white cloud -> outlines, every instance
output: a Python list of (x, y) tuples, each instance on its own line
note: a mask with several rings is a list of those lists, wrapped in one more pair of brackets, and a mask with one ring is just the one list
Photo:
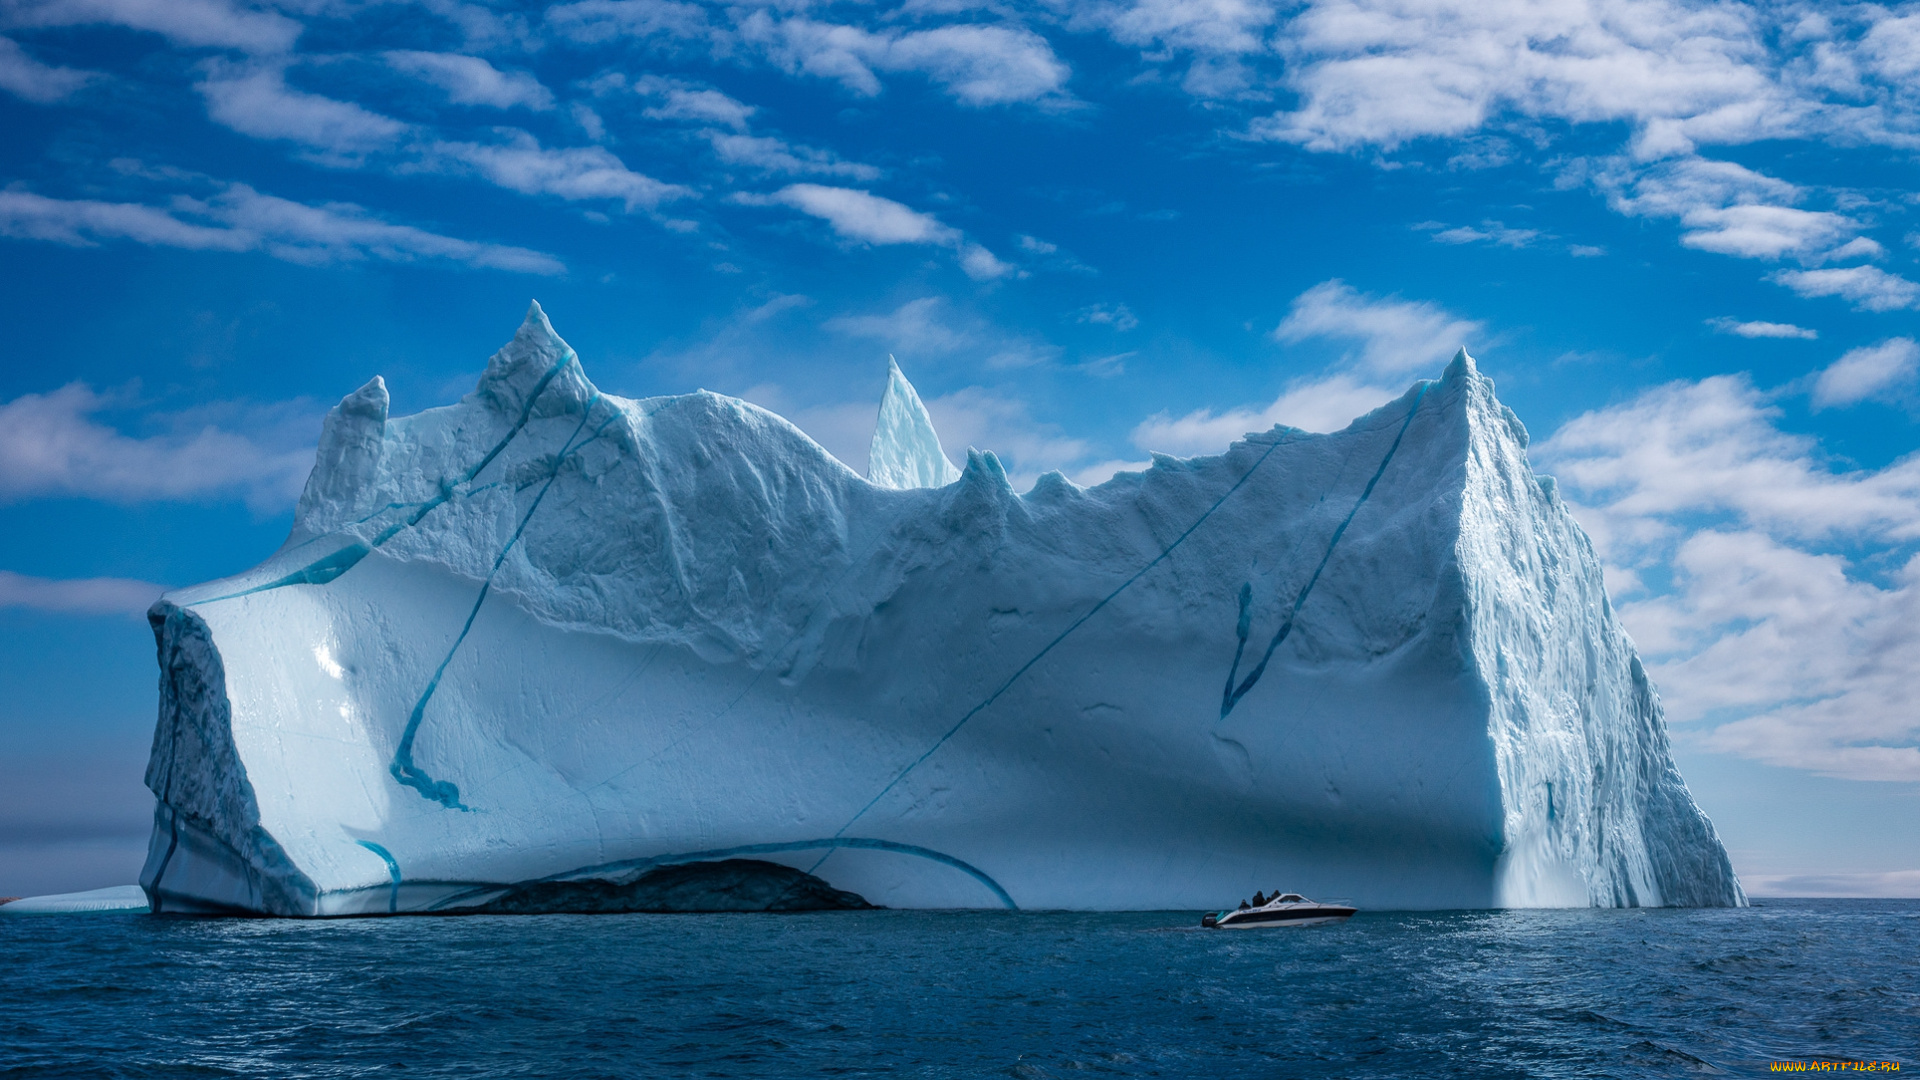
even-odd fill
[(1732, 163), (1688, 156), (1648, 167), (1621, 157), (1610, 163), (1595, 178), (1616, 210), (1629, 215), (1679, 218), (1684, 230), (1680, 242), (1689, 247), (1747, 258), (1776, 259), (1789, 254), (1814, 260), (1857, 254), (1862, 250), (1847, 240), (1860, 224), (1838, 213), (1805, 210), (1785, 204), (1798, 201), (1805, 195), (1798, 187)]
[(1431, 302), (1403, 301), (1392, 297), (1381, 299), (1359, 292), (1337, 278), (1311, 288), (1294, 300), (1289, 313), (1272, 334), (1276, 341), (1296, 343), (1316, 338), (1355, 343), (1358, 352), (1351, 358), (1359, 366), (1378, 375), (1399, 375), (1445, 361), (1452, 353), (1485, 333), (1484, 324), (1454, 316)]
[(278, 449), (279, 439), (267, 442), (210, 425), (147, 438), (131, 438), (91, 418), (113, 403), (83, 384), (73, 383), (47, 394), (26, 394), (0, 405), (0, 501), (69, 496), (127, 502), (189, 499), (241, 495), (256, 507), (278, 510), (293, 503), (312, 464), (312, 448)]
[(1871, 266), (1775, 272), (1769, 278), (1804, 297), (1821, 297), (1836, 296), (1852, 301), (1857, 309), (1869, 311), (1887, 311), (1914, 307), (1920, 300), (1920, 284)]
[(700, 4), (670, 0), (579, 0), (547, 9), (543, 17), (546, 25), (568, 39), (587, 44), (601, 43), (620, 38), (657, 42), (664, 41), (709, 39), (714, 45), (724, 47), (724, 34), (710, 23), (707, 9)]
[(922, 72), (965, 105), (983, 106), (1035, 101), (1059, 94), (1070, 71), (1054, 54), (1046, 40), (1022, 28), (967, 23), (908, 33), (893, 40), (880, 62), (886, 69)]
[(1813, 383), (1812, 402), (1815, 409), (1849, 405), (1873, 398), (1884, 398), (1910, 391), (1916, 371), (1920, 366), (1920, 347), (1912, 338), (1896, 337), (1876, 345), (1850, 350), (1832, 365), (1820, 372)]
[(276, 65), (242, 65), (216, 60), (205, 66), (206, 78), (198, 85), (214, 121), (254, 138), (291, 140), (326, 154), (346, 158), (395, 147), (411, 131), (409, 125), (350, 103), (292, 89), (285, 84), (284, 68)]
[(385, 221), (347, 203), (311, 206), (260, 193), (237, 183), (206, 200), (179, 197), (167, 208), (129, 203), (54, 199), (19, 190), (0, 191), (0, 235), (85, 247), (116, 240), (195, 250), (259, 251), (287, 261), (310, 264), (375, 258), (387, 261), (442, 259), (475, 267), (544, 274), (562, 273), (564, 266), (553, 256), (523, 248), (467, 241)]
[(301, 32), (302, 24), (275, 12), (265, 11), (219, 0), (17, 0), (5, 9), (4, 20), (13, 26), (64, 26), (94, 24), (111, 24), (160, 34), (179, 46), (229, 48), (260, 54), (288, 51)]
[(886, 315), (841, 316), (828, 320), (823, 326), (830, 331), (880, 342), (890, 351), (910, 357), (948, 355), (974, 344), (976, 338), (971, 332), (954, 327), (946, 316), (946, 303), (941, 297), (926, 297), (907, 302)]
[(771, 173), (828, 175), (868, 181), (880, 179), (881, 171), (869, 165), (845, 161), (828, 151), (791, 144), (777, 138), (713, 130), (705, 133), (720, 160), (729, 164), (742, 165)]
[(1879, 470), (1835, 468), (1812, 439), (1779, 429), (1780, 411), (1742, 376), (1724, 376), (1657, 387), (1622, 405), (1582, 415), (1535, 448), (1535, 457), (1554, 473), (1608, 566), (1639, 582), (1669, 578), (1672, 587), (1620, 604), (1621, 617), (1648, 660), (1672, 720), (1706, 749), (1851, 779), (1920, 780), (1920, 720), (1908, 706), (1910, 688), (1920, 676), (1920, 558), (1901, 555), (1920, 537), (1920, 458), (1907, 458)]
[(432, 144), (425, 157), (432, 167), (469, 169), (502, 188), (530, 195), (552, 195), (569, 201), (612, 200), (622, 202), (628, 211), (653, 208), (662, 203), (694, 195), (690, 189), (632, 171), (614, 154), (600, 146), (552, 149), (542, 147), (535, 137), (524, 131), (505, 128), (506, 142), (495, 143), (443, 141)]
[(758, 110), (716, 90), (654, 76), (648, 76), (636, 81), (634, 87), (635, 92), (656, 98), (661, 103), (645, 109), (645, 116), (654, 119), (715, 124), (743, 133), (747, 131), (750, 117)]
[(1761, 875), (1742, 873), (1740, 879), (1748, 894), (1753, 897), (1888, 898), (1920, 898), (1920, 870), (1871, 873), (1788, 875)]
[(140, 616), (165, 590), (164, 586), (138, 580), (118, 578), (52, 579), (36, 577), (0, 570), (0, 608), (22, 608), (60, 614)]
[(941, 223), (931, 215), (915, 211), (898, 202), (861, 190), (802, 183), (789, 185), (769, 197), (769, 201), (786, 205), (827, 222), (835, 233), (848, 240), (879, 245), (906, 244), (959, 245), (962, 233)]
[(28, 101), (47, 104), (64, 100), (97, 77), (96, 73), (46, 65), (36, 60), (10, 38), (0, 37), (0, 88)]
[(1130, 331), (1139, 325), (1139, 320), (1125, 304), (1097, 304), (1081, 309), (1075, 316), (1076, 321), (1088, 324), (1108, 326), (1120, 332)]
[(914, 31), (874, 30), (798, 17), (778, 19), (765, 10), (753, 11), (738, 23), (739, 36), (785, 70), (835, 80), (854, 93), (869, 97), (882, 92), (877, 72), (921, 72), (963, 104), (975, 107), (1059, 99), (1070, 71), (1042, 37), (1021, 27), (983, 24), (959, 24)]
[(1263, 432), (1278, 424), (1319, 432), (1337, 431), (1398, 395), (1399, 391), (1367, 383), (1348, 374), (1336, 374), (1322, 378), (1301, 380), (1291, 384), (1273, 403), (1263, 408), (1241, 407), (1218, 412), (1206, 408), (1176, 418), (1162, 412), (1137, 425), (1130, 438), (1140, 450), (1183, 456), (1222, 454), (1231, 443), (1250, 433)]
[(457, 54), (414, 51), (391, 51), (384, 54), (387, 64), (396, 69), (445, 90), (451, 103), (508, 109), (519, 106), (542, 111), (554, 108), (554, 96), (533, 75), (522, 71), (502, 72), (483, 58)]
[(1016, 490), (1027, 490), (1042, 473), (1056, 469), (1067, 470), (1086, 457), (1090, 448), (1085, 441), (1065, 435), (1054, 425), (1034, 420), (1025, 402), (979, 387), (970, 387), (926, 401), (927, 407), (943, 444), (958, 464), (965, 465), (964, 448), (970, 447), (992, 452), (999, 458)]
[(1902, 462), (1879, 471), (1833, 472), (1822, 464), (1813, 440), (1778, 428), (1779, 409), (1743, 376), (1718, 376), (1696, 382), (1678, 382), (1648, 390), (1627, 404), (1582, 415), (1566, 424), (1541, 446), (1539, 454), (1594, 514), (1619, 520), (1594, 531), (1614, 536), (1667, 536), (1666, 525), (1649, 532), (1622, 527), (1631, 524), (1655, 524), (1684, 514), (1719, 513), (1773, 535), (1804, 541), (1826, 540), (1854, 532), (1898, 540), (1920, 539), (1920, 460)]
[(852, 242), (877, 245), (924, 244), (954, 249), (963, 272), (975, 280), (992, 280), (1018, 272), (982, 246), (967, 240), (962, 232), (940, 222), (937, 218), (865, 190), (798, 182), (769, 195), (736, 194), (733, 201), (749, 205), (784, 205), (825, 221), (839, 237)]
[(1448, 228), (1441, 223), (1427, 222), (1414, 227), (1419, 230), (1432, 232), (1434, 241), (1458, 245), (1482, 242), (1488, 242), (1501, 246), (1523, 248), (1546, 235), (1538, 230), (1509, 228), (1499, 221), (1483, 221), (1481, 227), (1460, 226)]
[(1726, 317), (1716, 317), (1705, 321), (1717, 331), (1747, 338), (1784, 338), (1814, 340), (1819, 336), (1816, 330), (1789, 324), (1761, 321), (1740, 321)]
[(994, 280), (1019, 273), (1015, 267), (1001, 260), (984, 247), (976, 243), (963, 244), (960, 250), (960, 264), (963, 271), (971, 278), (978, 281)]

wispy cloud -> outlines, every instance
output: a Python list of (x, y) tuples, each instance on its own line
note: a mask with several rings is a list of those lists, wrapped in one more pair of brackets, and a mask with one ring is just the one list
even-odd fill
[(165, 207), (128, 203), (55, 199), (20, 190), (0, 191), (0, 235), (85, 247), (111, 241), (127, 241), (154, 246), (220, 251), (260, 251), (279, 259), (308, 265), (376, 259), (399, 262), (427, 259), (444, 260), (472, 267), (552, 275), (565, 271), (558, 258), (529, 249), (464, 240), (381, 219), (353, 204), (308, 205), (257, 192), (246, 185), (232, 184), (205, 200), (178, 195)]
[(738, 195), (734, 200), (751, 205), (785, 205), (825, 221), (837, 235), (852, 242), (879, 245), (911, 244), (947, 247), (956, 250), (962, 269), (975, 280), (990, 280), (1011, 274), (1015, 270), (981, 246), (966, 240), (963, 232), (946, 225), (933, 216), (865, 190), (803, 183), (791, 184), (768, 196)]
[(239, 496), (257, 508), (277, 510), (292, 504), (313, 462), (313, 448), (285, 448), (289, 431), (280, 430), (270, 439), (203, 424), (144, 438), (128, 436), (94, 418), (116, 403), (82, 383), (72, 383), (49, 393), (24, 395), (0, 405), (0, 502), (52, 496), (73, 496), (129, 503)]
[(1916, 374), (1920, 369), (1920, 345), (1910, 338), (1896, 337), (1875, 345), (1850, 350), (1832, 365), (1817, 374), (1812, 388), (1812, 402), (1815, 410), (1853, 404), (1870, 399), (1899, 400), (1911, 395)]
[(43, 64), (31, 56), (11, 38), (0, 37), (0, 88), (25, 100), (41, 104), (47, 104), (65, 100), (100, 75), (96, 73)]
[(1805, 297), (1838, 297), (1851, 301), (1858, 310), (1881, 312), (1915, 307), (1920, 301), (1920, 284), (1872, 266), (1775, 272), (1770, 279)]
[(1132, 440), (1139, 449), (1182, 455), (1221, 453), (1240, 436), (1282, 424), (1313, 431), (1336, 431), (1399, 394), (1405, 388), (1394, 381), (1424, 368), (1435, 368), (1454, 351), (1486, 333), (1483, 324), (1457, 316), (1430, 302), (1373, 297), (1335, 278), (1305, 291), (1292, 302), (1288, 314), (1271, 335), (1278, 342), (1296, 344), (1318, 339), (1351, 347), (1326, 374), (1295, 380), (1270, 404), (1233, 407), (1224, 410), (1202, 409), (1177, 417), (1165, 412), (1146, 419), (1133, 430)]
[(877, 72), (922, 73), (963, 104), (976, 107), (1061, 99), (1070, 70), (1054, 53), (1047, 40), (1019, 26), (966, 23), (905, 32), (822, 22), (802, 17), (778, 18), (766, 10), (754, 10), (738, 23), (739, 40), (756, 48), (783, 70), (832, 79), (858, 95), (872, 96), (882, 92)]
[(705, 133), (720, 160), (729, 164), (744, 166), (768, 173), (799, 175), (841, 176), (854, 180), (871, 181), (881, 178), (881, 170), (870, 165), (846, 161), (828, 151), (792, 144), (777, 138), (714, 130)]
[(1486, 220), (1479, 227), (1465, 226), (1449, 227), (1440, 222), (1424, 222), (1414, 225), (1415, 230), (1430, 232), (1436, 242), (1455, 245), (1487, 243), (1514, 248), (1524, 248), (1547, 235), (1538, 230), (1532, 229), (1511, 228), (1498, 221)]
[(1724, 376), (1657, 387), (1622, 405), (1584, 414), (1535, 447), (1535, 457), (1554, 473), (1610, 568), (1609, 580), (1672, 579), (1672, 588), (1619, 603), (1623, 620), (1649, 661), (1672, 719), (1708, 748), (1774, 764), (1855, 779), (1920, 780), (1920, 727), (1906, 703), (1909, 686), (1920, 677), (1920, 556), (1875, 573), (1842, 552), (1863, 551), (1880, 564), (1920, 537), (1920, 459), (1910, 457), (1880, 469), (1835, 469), (1812, 439), (1781, 430), (1779, 408), (1744, 377)]
[(166, 590), (164, 586), (139, 580), (107, 577), (79, 579), (47, 579), (0, 570), (0, 608), (22, 608), (60, 614), (139, 616)]
[(554, 108), (554, 95), (532, 75), (523, 71), (500, 71), (485, 59), (467, 55), (414, 51), (390, 51), (383, 54), (388, 64), (397, 70), (443, 89), (452, 103), (506, 109), (522, 107), (543, 111)]
[(1311, 288), (1293, 301), (1289, 313), (1272, 334), (1275, 340), (1294, 344), (1316, 338), (1350, 343), (1356, 348), (1350, 359), (1357, 367), (1380, 375), (1399, 375), (1433, 365), (1486, 333), (1483, 323), (1460, 318), (1429, 302), (1375, 297), (1359, 292), (1337, 278)]
[(1790, 324), (1760, 321), (1741, 321), (1728, 317), (1709, 318), (1706, 323), (1718, 332), (1748, 338), (1778, 338), (1813, 340), (1819, 337), (1818, 331)]
[(445, 141), (433, 143), (426, 155), (426, 168), (467, 169), (506, 189), (530, 195), (552, 195), (568, 201), (607, 200), (621, 202), (629, 211), (654, 208), (662, 203), (692, 196), (691, 188), (666, 183), (629, 169), (619, 158), (603, 147), (545, 148), (530, 133), (508, 129), (505, 141), (496, 143)]
[(214, 121), (254, 138), (292, 141), (326, 155), (347, 158), (396, 147), (411, 131), (410, 125), (351, 103), (293, 89), (286, 84), (284, 67), (278, 63), (239, 64), (215, 59), (205, 66), (205, 77), (198, 85)]
[(289, 50), (302, 31), (302, 24), (281, 14), (220, 0), (18, 0), (7, 5), (2, 18), (12, 26), (63, 26), (107, 24), (160, 34), (177, 46), (229, 48), (257, 54), (277, 53)]

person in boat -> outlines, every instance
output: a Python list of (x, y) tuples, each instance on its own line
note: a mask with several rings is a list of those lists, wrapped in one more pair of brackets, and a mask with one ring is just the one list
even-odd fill
[(1257, 908), (1263, 906), (1269, 902), (1260, 892), (1256, 891), (1252, 900), (1252, 906)]
[(1250, 906), (1248, 902), (1243, 899), (1239, 905), (1239, 910), (1248, 910)]

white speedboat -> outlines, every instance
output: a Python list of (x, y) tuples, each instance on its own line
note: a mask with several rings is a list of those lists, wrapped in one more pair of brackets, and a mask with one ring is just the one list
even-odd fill
[(1204, 914), (1201, 926), (1212, 929), (1241, 929), (1304, 926), (1343, 921), (1355, 914), (1356, 908), (1344, 905), (1314, 902), (1296, 893), (1285, 893), (1259, 906), (1243, 906), (1237, 910)]

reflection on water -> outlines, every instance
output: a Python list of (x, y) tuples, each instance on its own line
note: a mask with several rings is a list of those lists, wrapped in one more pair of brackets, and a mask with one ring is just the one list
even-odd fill
[(1772, 901), (1751, 910), (1550, 911), (1359, 915), (1345, 925), (1244, 932), (1199, 931), (1196, 914), (1104, 914), (867, 912), (800, 915), (461, 917), (300, 922), (95, 916), (0, 919), (0, 1076), (357, 1076), (403, 1069), (407, 1076), (1062, 1076), (1082, 1071), (1121, 1075), (1591, 1077), (1763, 1072), (1771, 1059), (1892, 1059), (1920, 1069), (1920, 901)]

